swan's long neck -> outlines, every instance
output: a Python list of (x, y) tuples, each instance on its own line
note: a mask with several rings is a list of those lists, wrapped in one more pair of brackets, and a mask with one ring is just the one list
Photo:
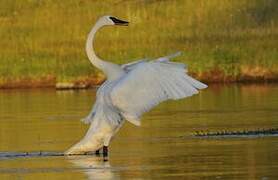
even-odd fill
[(123, 75), (124, 71), (122, 69), (119, 65), (104, 61), (97, 56), (93, 48), (93, 44), (95, 35), (98, 30), (105, 25), (100, 22), (102, 21), (100, 21), (96, 23), (96, 24), (92, 29), (88, 36), (86, 44), (86, 52), (89, 59), (92, 64), (99, 69), (103, 71), (107, 78), (107, 80), (112, 80), (116, 79), (122, 75)]
[(99, 24), (101, 23), (96, 23), (96, 24), (92, 29), (88, 36), (86, 44), (86, 52), (89, 59), (92, 64), (99, 69), (105, 71), (105, 64), (107, 64), (108, 63), (104, 61), (99, 58), (96, 54), (93, 48), (93, 41), (96, 33), (100, 28), (104, 26), (105, 25)]

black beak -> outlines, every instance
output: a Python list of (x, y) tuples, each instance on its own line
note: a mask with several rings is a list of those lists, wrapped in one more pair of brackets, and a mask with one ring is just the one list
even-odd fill
[(128, 26), (129, 22), (115, 18), (116, 17), (110, 17), (110, 18), (114, 23), (116, 25), (124, 26)]

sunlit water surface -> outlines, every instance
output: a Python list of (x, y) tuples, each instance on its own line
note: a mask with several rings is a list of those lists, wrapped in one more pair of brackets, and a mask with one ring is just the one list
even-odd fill
[[(182, 100), (163, 103), (148, 113), (144, 115), (141, 127), (136, 127), (126, 122), (113, 141), (110, 146), (109, 161), (103, 161), (103, 157), (91, 156), (59, 157), (24, 157), (4, 158), (0, 159), (0, 179), (128, 179), (132, 178), (137, 179), (179, 179), (183, 178), (194, 179), (278, 179), (278, 137), (228, 138), (221, 139), (195, 138), (191, 135), (197, 130), (236, 130), (278, 127), (278, 85), (271, 84), (269, 85), (230, 85), (224, 86), (212, 85), (198, 95)], [(65, 150), (83, 136), (88, 126), (81, 123), (79, 119), (87, 115), (95, 99), (95, 90), (68, 91), (42, 90), (0, 90), (0, 152), (36, 152), (41, 151), (45, 152), (52, 151), (61, 152)]]

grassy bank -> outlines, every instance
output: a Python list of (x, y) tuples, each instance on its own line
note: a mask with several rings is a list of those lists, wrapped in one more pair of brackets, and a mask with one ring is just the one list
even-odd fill
[(84, 46), (87, 34), (98, 17), (105, 14), (111, 14), (131, 21), (129, 28), (117, 27), (108, 27), (97, 35), (95, 48), (99, 55), (103, 58), (116, 63), (126, 63), (139, 58), (149, 57), (153, 58), (165, 55), (179, 50), (185, 52), (175, 60), (188, 64), (190, 73), (194, 76), (203, 80), (220, 82), (231, 81), (243, 81), (250, 80), (261, 81), (278, 80), (278, 53), (277, 49), (278, 39), (278, 1), (274, 0), (202, 0), (198, 1), (192, 0), (102, 0), (63, 0), (59, 1), (49, 0), (42, 1), (36, 0), (0, 0), (0, 87), (37, 86), (52, 86), (60, 82), (72, 82), (76, 84), (93, 84), (101, 82), (103, 77), (99, 71), (90, 65), (84, 50)]

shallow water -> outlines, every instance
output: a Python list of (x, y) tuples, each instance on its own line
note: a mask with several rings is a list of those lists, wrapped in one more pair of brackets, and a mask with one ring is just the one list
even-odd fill
[[(161, 104), (150, 112), (144, 115), (141, 128), (126, 123), (110, 145), (110, 152), (109, 161), (103, 161), (103, 157), (91, 156), (83, 156), (65, 157), (61, 156), (29, 157), (18, 157), (0, 158), (0, 179), (118, 179), (154, 179), (170, 178), (177, 179), (182, 178), (187, 179), (278, 179), (278, 137), (228, 138), (211, 139), (205, 138), (195, 138), (191, 136), (196, 130), (236, 130), (278, 127), (278, 85), (272, 84), (268, 85), (229, 85), (225, 86), (213, 85), (199, 94), (188, 99), (177, 101), (171, 101)], [(44, 90), (0, 90), (0, 151), (7, 153), (16, 152), (47, 152), (51, 151), (60, 152), (65, 150), (83, 136), (88, 126), (81, 123), (79, 119), (87, 115), (95, 98), (95, 90), (66, 91)]]

